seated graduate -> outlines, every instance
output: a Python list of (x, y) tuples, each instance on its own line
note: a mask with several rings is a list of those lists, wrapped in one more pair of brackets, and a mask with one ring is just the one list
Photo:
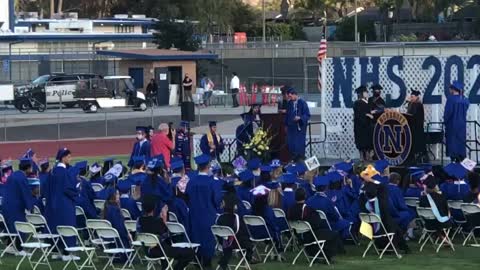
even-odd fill
[(95, 163), (91, 165), (89, 169), (90, 173), (90, 182), (99, 184), (104, 185), (104, 179), (103, 179), (101, 171), (102, 171), (102, 166), (97, 163)]
[(391, 211), (392, 215), (402, 230), (407, 232), (407, 238), (413, 239), (414, 237), (413, 230), (415, 226), (414, 220), (416, 216), (415, 210), (409, 208), (406, 204), (404, 199), (402, 190), (398, 186), (401, 180), (401, 176), (397, 173), (391, 173), (389, 178), (390, 182), (388, 186), (388, 193), (391, 205), (390, 207), (394, 209), (394, 211)]
[(127, 210), (130, 214), (132, 220), (136, 220), (141, 216), (141, 212), (138, 208), (137, 203), (131, 196), (132, 187), (134, 184), (129, 180), (131, 179), (128, 179), (124, 180), (119, 180), (117, 186), (120, 196), (120, 207)]
[(425, 172), (421, 169), (420, 168), (416, 169), (410, 168), (408, 169), (410, 170), (409, 177), (409, 185), (406, 190), (404, 194), (404, 197), (416, 198), (420, 198), (424, 190), (423, 185), (423, 181), (426, 177)]
[[(138, 233), (150, 233), (156, 235), (159, 239), (166, 256), (174, 259), (176, 263), (173, 268), (175, 270), (183, 270), (190, 262), (194, 260), (194, 252), (188, 248), (183, 248), (173, 247), (169, 238), (168, 230), (165, 224), (168, 220), (168, 206), (164, 205), (160, 212), (160, 216), (155, 216), (156, 199), (153, 195), (148, 195), (143, 198), (142, 204), (144, 215), (138, 219)], [(159, 247), (148, 248), (146, 254), (151, 258), (156, 258), (163, 257), (164, 255)], [(162, 264), (164, 264), (164, 260), (162, 260)], [(162, 266), (166, 268), (166, 265)]]
[[(368, 165), (366, 169), (360, 174), (364, 182), (363, 192), (360, 194), (359, 201), (361, 213), (370, 213), (378, 215), (381, 219), (386, 229), (389, 233), (395, 233), (393, 240), (393, 244), (399, 249), (407, 253), (411, 252), (403, 236), (404, 232), (399, 227), (391, 215), (389, 209), (389, 200), (387, 187), (379, 180), (383, 180), (383, 178), (375, 178), (379, 174), (372, 165)], [(383, 237), (376, 240), (376, 246), (385, 246), (388, 242)], [(380, 226), (374, 226), (374, 233), (379, 234), (383, 234)]]
[(250, 203), (251, 205), (253, 202), (253, 197), (251, 192), (250, 191), (252, 188), (252, 183), (255, 177), (251, 171), (247, 169), (239, 173), (239, 179), (241, 183), (240, 185), (236, 186), (236, 191), (238, 198), (242, 201), (246, 201)]
[(145, 171), (145, 163), (146, 161), (144, 156), (138, 156), (133, 158), (133, 167), (131, 172), (128, 177), (128, 180), (132, 183), (138, 187), (140, 187), (147, 177), (147, 175)]
[(247, 161), (247, 169), (251, 171), (254, 176), (254, 178), (251, 183), (252, 184), (251, 188), (253, 188), (261, 184), (261, 177), (260, 179), (261, 173), (261, 164), (262, 166), (260, 159), (256, 158), (250, 159), (252, 160)]
[(313, 188), (312, 189), (312, 184), (306, 179), (305, 178), (305, 174), (308, 170), (304, 162), (299, 162), (294, 165), (287, 167), (287, 172), (289, 172), (296, 175), (297, 177), (297, 186), (302, 187), (306, 191), (307, 197), (308, 198), (312, 196), (315, 192)]
[[(108, 196), (106, 202), (105, 200), (105, 205), (102, 216), (104, 219), (109, 221), (114, 229), (116, 229), (121, 239), (124, 248), (130, 248), (131, 244), (132, 238), (130, 234), (127, 230), (125, 226), (125, 219), (121, 213), (120, 202), (120, 196), (117, 190), (113, 188), (109, 188), (107, 191)], [(121, 244), (117, 242), (117, 247), (121, 248)]]
[(425, 181), (426, 189), (425, 194), (421, 196), (419, 204), (420, 207), (424, 207), (431, 208), (437, 220), (427, 220), (425, 225), (427, 229), (434, 230), (441, 230), (445, 228), (450, 228), (452, 225), (448, 203), (445, 197), (439, 190), (437, 185), (437, 181), (434, 176), (429, 175)]
[(171, 184), (175, 191), (175, 193), (176, 197), (180, 198), (186, 202), (184, 203), (188, 203), (188, 197), (185, 193), (186, 187), (189, 181), (189, 177), (185, 172), (185, 168), (183, 160), (180, 158), (173, 158), (171, 162), (171, 167), (170, 167), (172, 171), (171, 180)]
[(41, 214), (43, 215), (44, 211), (44, 205), (41, 197), (40, 196), (40, 181), (37, 179), (32, 179), (28, 181), (29, 186), (31, 189), (31, 193), (32, 195), (33, 205), (39, 208)]
[(108, 190), (115, 187), (118, 180), (118, 179), (115, 175), (111, 173), (107, 173), (104, 177), (102, 177), (104, 180), (104, 189), (96, 193), (96, 198), (100, 200), (105, 200), (105, 202), (108, 198)]
[(469, 172), (467, 176), (470, 189), (470, 190), (467, 194), (463, 199), (464, 203), (477, 203), (479, 202), (478, 198), (479, 194), (480, 176), (480, 175), (474, 172)]
[(297, 180), (295, 175), (290, 173), (284, 173), (281, 179), (282, 189), (283, 187), (282, 207), (281, 207), (285, 213), (288, 213), (288, 210), (296, 203), (295, 200), (295, 192), (294, 188), (296, 187), (296, 180)]
[(274, 208), (281, 208), (282, 206), (282, 193), (281, 186), (279, 182), (273, 182), (271, 177), (271, 173), (272, 169), (269, 165), (264, 165), (262, 166), (261, 167), (261, 174), (260, 176), (261, 180), (261, 184), (265, 186), (270, 189), (268, 201), (270, 206)]
[(338, 172), (334, 171), (327, 174), (330, 180), (330, 185), (328, 190), (326, 194), (334, 204), (339, 213), (341, 217), (353, 223), (358, 223), (356, 216), (352, 215), (351, 210), (351, 206), (349, 201), (343, 189), (343, 185), (344, 177)]
[(43, 198), (44, 198), (43, 190), (44, 190), (48, 177), (50, 173), (50, 166), (48, 158), (44, 158), (46, 159), (42, 159), (39, 163), (40, 169), (39, 175), (38, 173), (38, 178), (40, 182), (40, 197)]
[[(460, 163), (450, 163), (443, 168), (444, 172), (448, 175), (447, 181), (440, 186), (440, 189), (444, 195), (447, 201), (452, 200), (461, 201), (469, 191), (469, 185), (464, 181), (467, 171)], [(461, 213), (451, 213), (459, 217)]]
[(315, 178), (313, 183), (317, 192), (311, 197), (306, 199), (306, 205), (315, 210), (320, 210), (324, 212), (332, 228), (332, 230), (337, 232), (341, 235), (342, 239), (346, 239), (350, 238), (350, 221), (344, 219), (340, 216), (338, 211), (335, 207), (333, 202), (329, 199), (326, 193), (330, 182), (330, 176), (326, 175), (327, 176), (318, 176)]
[[(79, 195), (77, 199), (77, 205), (81, 207), (84, 211), (87, 219), (94, 219), (98, 217), (98, 214), (96, 209), (94, 203), (96, 196), (91, 184), (86, 177), (88, 170), (88, 161), (80, 161), (75, 164), (75, 167), (78, 171), (77, 184), (77, 188)], [(78, 223), (78, 217), (77, 220)]]
[[(342, 240), (338, 232), (332, 231), (324, 226), (322, 221), (316, 211), (305, 204), (306, 194), (304, 188), (300, 188), (295, 191), (295, 203), (288, 211), (287, 218), (294, 221), (299, 220), (307, 221), (310, 225), (318, 240), (325, 240), (324, 252), (330, 262), (332, 263), (332, 259), (336, 254), (345, 252)], [(304, 233), (296, 237), (303, 243), (310, 243), (314, 241), (313, 236), (309, 233)], [(318, 251), (318, 245), (311, 245), (306, 248), (307, 255), (314, 256)]]
[[(251, 190), (254, 200), (252, 206), (252, 215), (258, 216), (262, 217), (265, 221), (269, 232), (275, 243), (279, 252), (283, 252), (280, 236), (280, 227), (275, 216), (272, 208), (268, 204), (268, 197), (270, 190), (266, 187), (261, 185)], [(254, 238), (268, 238), (268, 234), (263, 227), (257, 227), (259, 226), (249, 228), (251, 233)]]
[(168, 176), (164, 168), (164, 163), (162, 155), (153, 158), (149, 161), (147, 167), (148, 171), (147, 172), (148, 176), (146, 180), (142, 183), (140, 187), (141, 191), (141, 199), (148, 195), (152, 195), (156, 198), (157, 202), (155, 209), (156, 212), (155, 215), (159, 215), (163, 205), (167, 203), (166, 198), (173, 198), (173, 190), (168, 182), (167, 183)]
[[(257, 260), (253, 259), (253, 245), (250, 239), (247, 231), (246, 226), (242, 218), (236, 212), (241, 202), (238, 201), (238, 199), (234, 193), (226, 193), (223, 199), (223, 208), (224, 212), (217, 219), (216, 223), (217, 225), (230, 227), (233, 231), (241, 247), (246, 250), (246, 258), (250, 264), (257, 263)], [(222, 255), (219, 260), (218, 264), (222, 270), (228, 270), (228, 264), (232, 256), (234, 249), (238, 248), (236, 242), (231, 239), (219, 239), (219, 241), (222, 245)]]
[(275, 159), (271, 161), (270, 166), (272, 168), (271, 177), (272, 181), (275, 182), (279, 182), (279, 181), (283, 174), (283, 168), (280, 161), (281, 160)]

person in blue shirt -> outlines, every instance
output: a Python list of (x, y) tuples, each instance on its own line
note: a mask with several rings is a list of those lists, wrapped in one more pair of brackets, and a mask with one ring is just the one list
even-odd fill
[[(117, 190), (112, 188), (108, 188), (108, 197), (105, 203), (105, 207), (104, 208), (102, 217), (110, 222), (113, 228), (116, 229), (120, 237), (122, 243), (117, 242), (116, 244), (119, 248), (123, 247), (121, 245), (126, 248), (130, 248), (132, 239), (130, 234), (125, 226), (125, 219), (121, 213), (120, 202), (120, 196)], [(127, 257), (122, 256), (123, 261)]]
[(467, 116), (468, 109), (470, 104), (468, 98), (464, 97), (463, 94), (464, 86), (462, 82), (458, 81), (454, 81), (450, 87), (450, 93), (447, 97), (444, 113), (445, 134), (446, 146), (446, 155), (454, 161), (461, 162), (466, 156), (466, 138)]
[(286, 173), (281, 177), (282, 181), (281, 182), (283, 190), (282, 203), (282, 207), (281, 207), (285, 213), (288, 213), (288, 211), (291, 207), (295, 205), (296, 201), (295, 200), (295, 192), (294, 187), (295, 189), (297, 179), (296, 179), (295, 175), (294, 175), (290, 173)]
[(187, 170), (188, 172), (191, 168), (191, 143), (189, 129), (189, 125), (190, 125), (188, 121), (182, 121), (179, 128), (176, 133), (175, 136), (175, 156), (181, 158), (184, 164), (186, 172)]
[(310, 117), (310, 112), (307, 103), (303, 99), (299, 98), (296, 89), (291, 88), (287, 91), (289, 99), (287, 107), (287, 112), (285, 118), (285, 123), (287, 130), (287, 143), (288, 149), (291, 155), (292, 160), (297, 161), (305, 158), (305, 154), (306, 136), (307, 127)]
[(151, 145), (146, 136), (147, 136), (147, 129), (148, 128), (139, 126), (137, 127), (136, 128), (136, 137), (137, 141), (135, 143), (128, 163), (128, 167), (132, 168), (134, 163), (133, 158), (142, 156), (146, 159), (149, 159), (151, 155), (150, 156), (151, 150)]
[(158, 215), (164, 204), (166, 204), (168, 199), (173, 198), (173, 190), (170, 184), (166, 180), (168, 176), (165, 170), (163, 156), (159, 156), (150, 160), (147, 165), (147, 173), (148, 175), (146, 180), (142, 183), (140, 187), (141, 193), (141, 199), (148, 195), (151, 195), (155, 197), (157, 202), (156, 209), (157, 212), (154, 214)]
[[(10, 175), (7, 179), (5, 186), (5, 192), (2, 201), (2, 211), (8, 228), (10, 233), (16, 233), (16, 229), (14, 225), (16, 221), (26, 222), (25, 211), (31, 211), (33, 208), (34, 202), (30, 188), (28, 184), (27, 175), (32, 172), (32, 160), (28, 158), (21, 158), (19, 165), (19, 170)], [(22, 250), (19, 239), (16, 240), (16, 250), (20, 251)]]
[(207, 134), (203, 135), (200, 141), (200, 148), (203, 154), (205, 154), (210, 155), (212, 159), (216, 159), (220, 161), (220, 157), (224, 150), (225, 146), (222, 138), (218, 132), (217, 131), (217, 125), (216, 121), (210, 121), (209, 124), (209, 130)]
[(251, 205), (253, 202), (253, 197), (250, 192), (250, 191), (252, 187), (252, 182), (255, 176), (253, 174), (250, 170), (243, 170), (239, 175), (239, 180), (242, 181), (240, 185), (236, 186), (236, 193), (238, 197), (241, 201), (246, 201), (250, 203)]
[[(94, 202), (96, 195), (89, 180), (88, 181), (86, 177), (88, 169), (88, 162), (86, 161), (76, 162), (75, 167), (78, 171), (77, 181), (77, 189), (79, 193), (79, 197), (77, 199), (77, 205), (81, 207), (84, 211), (86, 215), (87, 219), (94, 219), (98, 217), (98, 213), (96, 208)], [(84, 221), (83, 220), (79, 227), (82, 227)]]
[(191, 240), (196, 243), (201, 243), (197, 253), (200, 255), (204, 267), (209, 268), (211, 267), (211, 262), (214, 256), (215, 250), (215, 240), (213, 234), (209, 233), (213, 224), (215, 224), (217, 210), (221, 207), (216, 203), (222, 200), (216, 197), (222, 194), (217, 194), (214, 189), (214, 181), (212, 176), (209, 176), (209, 172), (211, 155), (207, 154), (203, 154), (194, 158), (198, 168), (198, 174), (190, 179), (186, 188), (186, 193), (189, 198), (189, 208), (191, 235)]
[(131, 194), (132, 187), (135, 184), (128, 179), (124, 179), (126, 180), (119, 180), (117, 186), (117, 190), (119, 191), (120, 197), (120, 207), (127, 210), (130, 214), (132, 220), (137, 220), (137, 218), (141, 216), (141, 213), (137, 206), (137, 202), (132, 198), (130, 194)]
[(350, 221), (344, 219), (340, 216), (339, 212), (335, 207), (333, 203), (328, 197), (326, 193), (330, 180), (329, 176), (317, 176), (314, 180), (314, 184), (316, 191), (315, 195), (307, 199), (305, 203), (309, 207), (316, 210), (320, 210), (324, 212), (333, 230), (339, 232), (344, 240), (350, 238)]
[[(76, 187), (76, 181), (67, 170), (70, 166), (71, 158), (71, 152), (66, 148), (61, 148), (56, 155), (57, 165), (53, 169), (48, 179), (45, 190), (45, 197), (46, 201), (45, 210), (45, 217), (49, 227), (55, 235), (57, 232), (57, 226), (71, 226), (76, 227), (76, 223), (75, 204), (78, 193)], [(59, 243), (60, 249), (62, 249), (64, 257), (61, 259), (66, 260), (76, 259), (75, 257), (71, 256), (64, 250), (63, 243)], [(69, 246), (73, 246), (75, 243), (75, 239), (71, 238), (67, 238), (65, 242)]]
[(416, 216), (415, 211), (407, 206), (405, 202), (402, 190), (398, 186), (401, 180), (401, 176), (397, 173), (390, 173), (390, 182), (388, 186), (388, 194), (390, 202), (390, 206), (395, 210), (391, 212), (397, 213), (397, 216), (392, 215), (402, 230), (407, 232), (407, 238), (414, 239), (413, 228), (415, 227), (414, 220)]

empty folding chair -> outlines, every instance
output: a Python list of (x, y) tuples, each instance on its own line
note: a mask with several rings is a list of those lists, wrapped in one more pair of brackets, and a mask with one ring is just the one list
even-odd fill
[[(276, 257), (281, 258), (280, 254), (277, 249), (274, 240), (269, 231), (265, 221), (262, 217), (249, 215), (244, 215), (243, 219), (246, 225), (248, 233), (249, 233), (250, 239), (254, 244), (254, 248), (256, 251), (258, 256), (261, 258), (261, 255), (265, 256), (263, 263), (265, 263), (270, 255), (278, 256)], [(268, 237), (266, 238), (257, 238), (252, 234), (251, 227), (258, 227), (263, 229)], [(267, 246), (265, 255), (259, 253), (257, 246), (258, 243), (265, 243)], [(267, 247), (272, 246), (269, 248)]]
[(322, 210), (316, 210), (319, 215), (321, 220), (322, 220), (327, 224), (328, 228), (332, 231), (332, 228), (326, 215)]
[(449, 200), (448, 205), (452, 212), (452, 217), (455, 227), (455, 229), (452, 236), (451, 235), (451, 239), (453, 242), (457, 234), (462, 234), (465, 240), (466, 236), (463, 230), (463, 228), (467, 222), (467, 221), (463, 213), (461, 206), (463, 203), (463, 201), (459, 201)]
[[(136, 257), (137, 258), (138, 257), (140, 261), (141, 264), (142, 262), (142, 260), (139, 254), (142, 248), (142, 244), (140, 241), (136, 240), (135, 240), (133, 241), (132, 242), (132, 246), (134, 247), (135, 251), (135, 252), (132, 258), (131, 263), (133, 263)], [(128, 232), (132, 235), (136, 235), (137, 231), (137, 222), (133, 220), (125, 220), (125, 226)]]
[(123, 217), (127, 220), (131, 220), (132, 218), (130, 212), (126, 209), (122, 208), (121, 211)]
[[(324, 246), (326, 242), (325, 240), (318, 240), (313, 230), (308, 222), (298, 220), (300, 221), (290, 221), (290, 225), (295, 232), (299, 235), (302, 234), (309, 233), (313, 236), (313, 241), (308, 243), (304, 243), (300, 251), (293, 260), (292, 265), (295, 265), (295, 263), (302, 253), (306, 258), (309, 263), (309, 267), (311, 267), (317, 258), (318, 258), (321, 254), (329, 266), (330, 263), (326, 255), (323, 250)], [(308, 255), (305, 250), (308, 247), (314, 245), (318, 246), (318, 251), (313, 257)]]
[[(241, 256), (241, 258), (238, 263), (234, 265), (236, 270), (241, 267), (246, 269), (251, 270), (250, 266), (246, 257), (246, 249), (242, 248), (233, 230), (229, 227), (225, 226), (214, 225), (210, 228), (217, 241), (218, 242), (218, 238), (225, 240), (229, 240), (233, 239), (234, 242), (236, 246), (237, 247), (233, 250), (239, 252)], [(223, 246), (222, 243), (218, 243), (219, 247), (220, 246)]]
[[(21, 247), (26, 251), (17, 265), (16, 269), (19, 270), (22, 264), (25, 259), (28, 259), (30, 266), (34, 270), (40, 265), (44, 265), (48, 266), (50, 270), (52, 270), (51, 266), (48, 260), (52, 245), (43, 242), (38, 239), (40, 239), (37, 233), (35, 226), (30, 223), (24, 222), (15, 222), (15, 227), (18, 234), (18, 238), (21, 242)], [(35, 255), (37, 251), (41, 252), (40, 258), (36, 261), (34, 261)], [(22, 237), (22, 233), (23, 235), (25, 238)]]
[(112, 227), (111, 223), (110, 222), (106, 220), (96, 219), (88, 219), (86, 222), (87, 230), (89, 234), (90, 243), (95, 247), (98, 248), (102, 247), (103, 242), (107, 242), (104, 244), (112, 244), (113, 242), (114, 241), (105, 240), (101, 238), (98, 237), (95, 230), (99, 228)]
[(38, 206), (34, 205), (32, 212), (34, 214), (41, 214), (40, 208)]
[(417, 205), (418, 207), (419, 199), (415, 197), (404, 197), (405, 203), (407, 206), (412, 208), (416, 209)]
[(95, 208), (100, 210), (101, 211), (105, 210), (104, 209), (105, 204), (105, 200), (94, 200), (94, 202)]
[[(429, 228), (428, 221), (437, 221), (437, 220), (431, 208), (417, 207), (417, 212), (419, 216), (423, 221), (425, 225), (423, 229), (422, 236), (423, 242), (419, 250), (422, 251), (425, 245), (430, 241), (434, 247), (438, 242), (439, 238), (435, 237), (435, 242), (433, 236), (436, 235), (439, 230), (433, 228)], [(450, 231), (452, 227), (447, 227), (449, 228), (444, 228), (439, 231), (444, 234), (440, 237), (441, 239), (440, 244), (436, 248), (436, 252), (438, 253), (441, 247), (445, 244), (449, 245), (454, 252), (455, 250), (453, 244), (449, 236)]]
[(178, 223), (179, 222), (177, 217), (175, 213), (169, 211), (168, 214), (168, 221), (170, 222), (174, 222)]
[[(92, 259), (95, 253), (95, 247), (86, 247), (83, 242), (76, 228), (71, 226), (57, 226), (57, 231), (60, 236), (60, 238), (65, 247), (65, 251), (66, 251), (72, 254), (78, 254), (80, 258), (82, 254), (86, 258), (81, 265), (74, 260), (69, 260), (63, 269), (67, 269), (69, 265), (73, 262), (77, 270), (80, 270), (86, 268), (92, 268), (96, 270), (96, 267)], [(76, 242), (76, 246), (68, 246), (66, 238), (75, 238)]]
[(242, 202), (244, 206), (247, 210), (250, 210), (251, 209), (251, 205), (250, 202), (243, 200)]
[[(172, 247), (184, 248), (188, 248), (192, 249), (195, 253), (196, 254), (196, 252), (200, 244), (196, 243), (192, 243), (183, 225), (177, 222), (166, 222), (166, 225), (168, 230), (171, 235), (177, 236), (172, 238)], [(173, 240), (177, 238), (179, 238), (177, 237), (181, 235), (185, 236), (184, 237), (185, 242), (177, 242)], [(203, 268), (197, 255), (196, 256), (195, 254), (196, 263), (199, 267), (202, 270), (203, 270)]]
[(293, 244), (294, 238), (292, 229), (289, 224), (286, 217), (285, 213), (282, 209), (278, 208), (273, 208), (273, 211), (276, 218), (280, 220), (285, 224), (286, 228), (280, 232), (282, 237), (283, 236), (286, 237), (288, 239), (286, 244), (285, 246), (285, 250), (287, 250), (290, 245), (294, 246)]
[[(8, 252), (13, 252), (17, 253), (18, 251), (15, 246), (15, 240), (18, 235), (15, 233), (10, 233), (10, 232), (5, 221), (4, 217), (1, 213), (0, 216), (0, 240), (4, 240), (4, 239), (8, 240), (9, 244), (5, 246), (5, 249), (1, 250), (0, 251), (0, 259)], [(6, 243), (5, 241), (2, 243)]]
[(470, 230), (463, 243), (463, 247), (467, 244), (470, 239), (473, 239), (476, 246), (478, 246), (478, 244), (477, 240), (475, 236), (475, 231), (479, 229), (480, 229), (479, 217), (480, 215), (480, 207), (476, 204), (469, 204), (463, 203), (465, 204), (461, 204), (461, 208), (469, 224)]
[[(387, 231), (381, 219), (378, 215), (370, 213), (360, 213), (359, 216), (362, 222), (368, 223), (374, 228), (379, 226), (378, 232), (374, 232), (373, 236), (362, 256), (364, 259), (366, 255), (371, 247), (373, 246), (376, 252), (380, 260), (389, 247), (391, 247), (399, 260), (402, 256), (397, 252), (395, 245), (393, 244), (393, 240), (395, 233), (391, 233)], [(384, 238), (388, 240), (388, 242), (379, 254), (379, 250), (375, 244), (375, 240), (379, 239)]]
[(83, 227), (78, 227), (79, 224), (77, 224), (77, 230), (82, 231), (86, 231), (87, 229), (86, 225), (87, 217), (82, 207), (76, 206), (75, 209), (75, 213), (78, 221), (78, 218), (83, 219), (85, 222), (85, 226)]
[(50, 251), (48, 252), (50, 253), (54, 250), (58, 243), (61, 237), (57, 234), (53, 234), (49, 227), (45, 218), (41, 215), (31, 214), (27, 214), (26, 217), (27, 222), (31, 224), (36, 228), (41, 228), (42, 232), (43, 233), (38, 233), (34, 236), (31, 237), (37, 237), (37, 240), (44, 241), (49, 241), (53, 244)]
[(104, 189), (103, 185), (102, 185), (98, 183), (92, 183), (91, 185), (94, 192), (99, 192), (103, 190)]
[(149, 254), (146, 254), (144, 258), (147, 262), (147, 270), (154, 269), (155, 269), (155, 265), (158, 264), (162, 269), (161, 261), (164, 260), (167, 262), (167, 266), (164, 270), (173, 270), (173, 267), (174, 259), (167, 256), (161, 244), (161, 243), (156, 235), (147, 233), (139, 233), (137, 236), (137, 241), (141, 243), (142, 245), (143, 246), (149, 249), (152, 248), (159, 247), (163, 256), (156, 258), (152, 258), (147, 255)]
[(127, 269), (127, 267), (131, 265), (131, 261), (134, 251), (134, 249), (129, 248), (125, 248), (117, 230), (113, 228), (97, 228), (95, 231), (100, 238), (103, 239), (114, 240), (112, 245), (106, 244), (106, 241), (102, 241), (103, 253), (107, 255), (108, 259), (107, 263), (103, 269), (105, 270), (109, 267), (115, 268), (113, 262), (116, 257), (120, 255), (125, 255), (127, 259), (126, 260), (121, 269)]

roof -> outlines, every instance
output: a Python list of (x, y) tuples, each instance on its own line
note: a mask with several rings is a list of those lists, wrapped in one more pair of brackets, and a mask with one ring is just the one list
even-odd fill
[(169, 50), (165, 49), (138, 49), (136, 50), (107, 50), (97, 51), (97, 54), (107, 56), (122, 58), (126, 59), (145, 60), (155, 61), (164, 60), (180, 61), (183, 60), (210, 60), (217, 59), (218, 55), (209, 52), (201, 51), (194, 52), (190, 51)]
[(0, 42), (17, 42), (40, 41), (76, 41), (80, 40), (85, 41), (122, 41), (126, 40), (147, 41), (151, 41), (153, 38), (153, 34), (149, 33), (144, 34), (130, 33), (115, 34), (93, 33), (59, 33), (40, 32), (36, 33), (12, 34), (10, 33), (0, 34)]
[(128, 18), (124, 19), (96, 19), (92, 20), (86, 19), (78, 19), (74, 20), (62, 19), (21, 19), (16, 22), (16, 26), (28, 26), (42, 24), (48, 25), (50, 23), (66, 23), (73, 22), (71, 23), (80, 22), (92, 22), (95, 26), (102, 25), (143, 25), (150, 26), (156, 23), (156, 19), (135, 19)]

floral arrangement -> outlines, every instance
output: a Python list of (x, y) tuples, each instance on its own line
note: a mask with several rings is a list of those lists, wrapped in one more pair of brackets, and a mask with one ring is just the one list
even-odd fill
[(265, 157), (265, 155), (269, 152), (270, 148), (270, 144), (273, 138), (271, 134), (270, 129), (266, 129), (262, 127), (259, 127), (255, 132), (250, 140), (250, 142), (246, 144), (244, 144), (244, 148), (247, 156), (252, 157), (256, 155), (258, 157)]

